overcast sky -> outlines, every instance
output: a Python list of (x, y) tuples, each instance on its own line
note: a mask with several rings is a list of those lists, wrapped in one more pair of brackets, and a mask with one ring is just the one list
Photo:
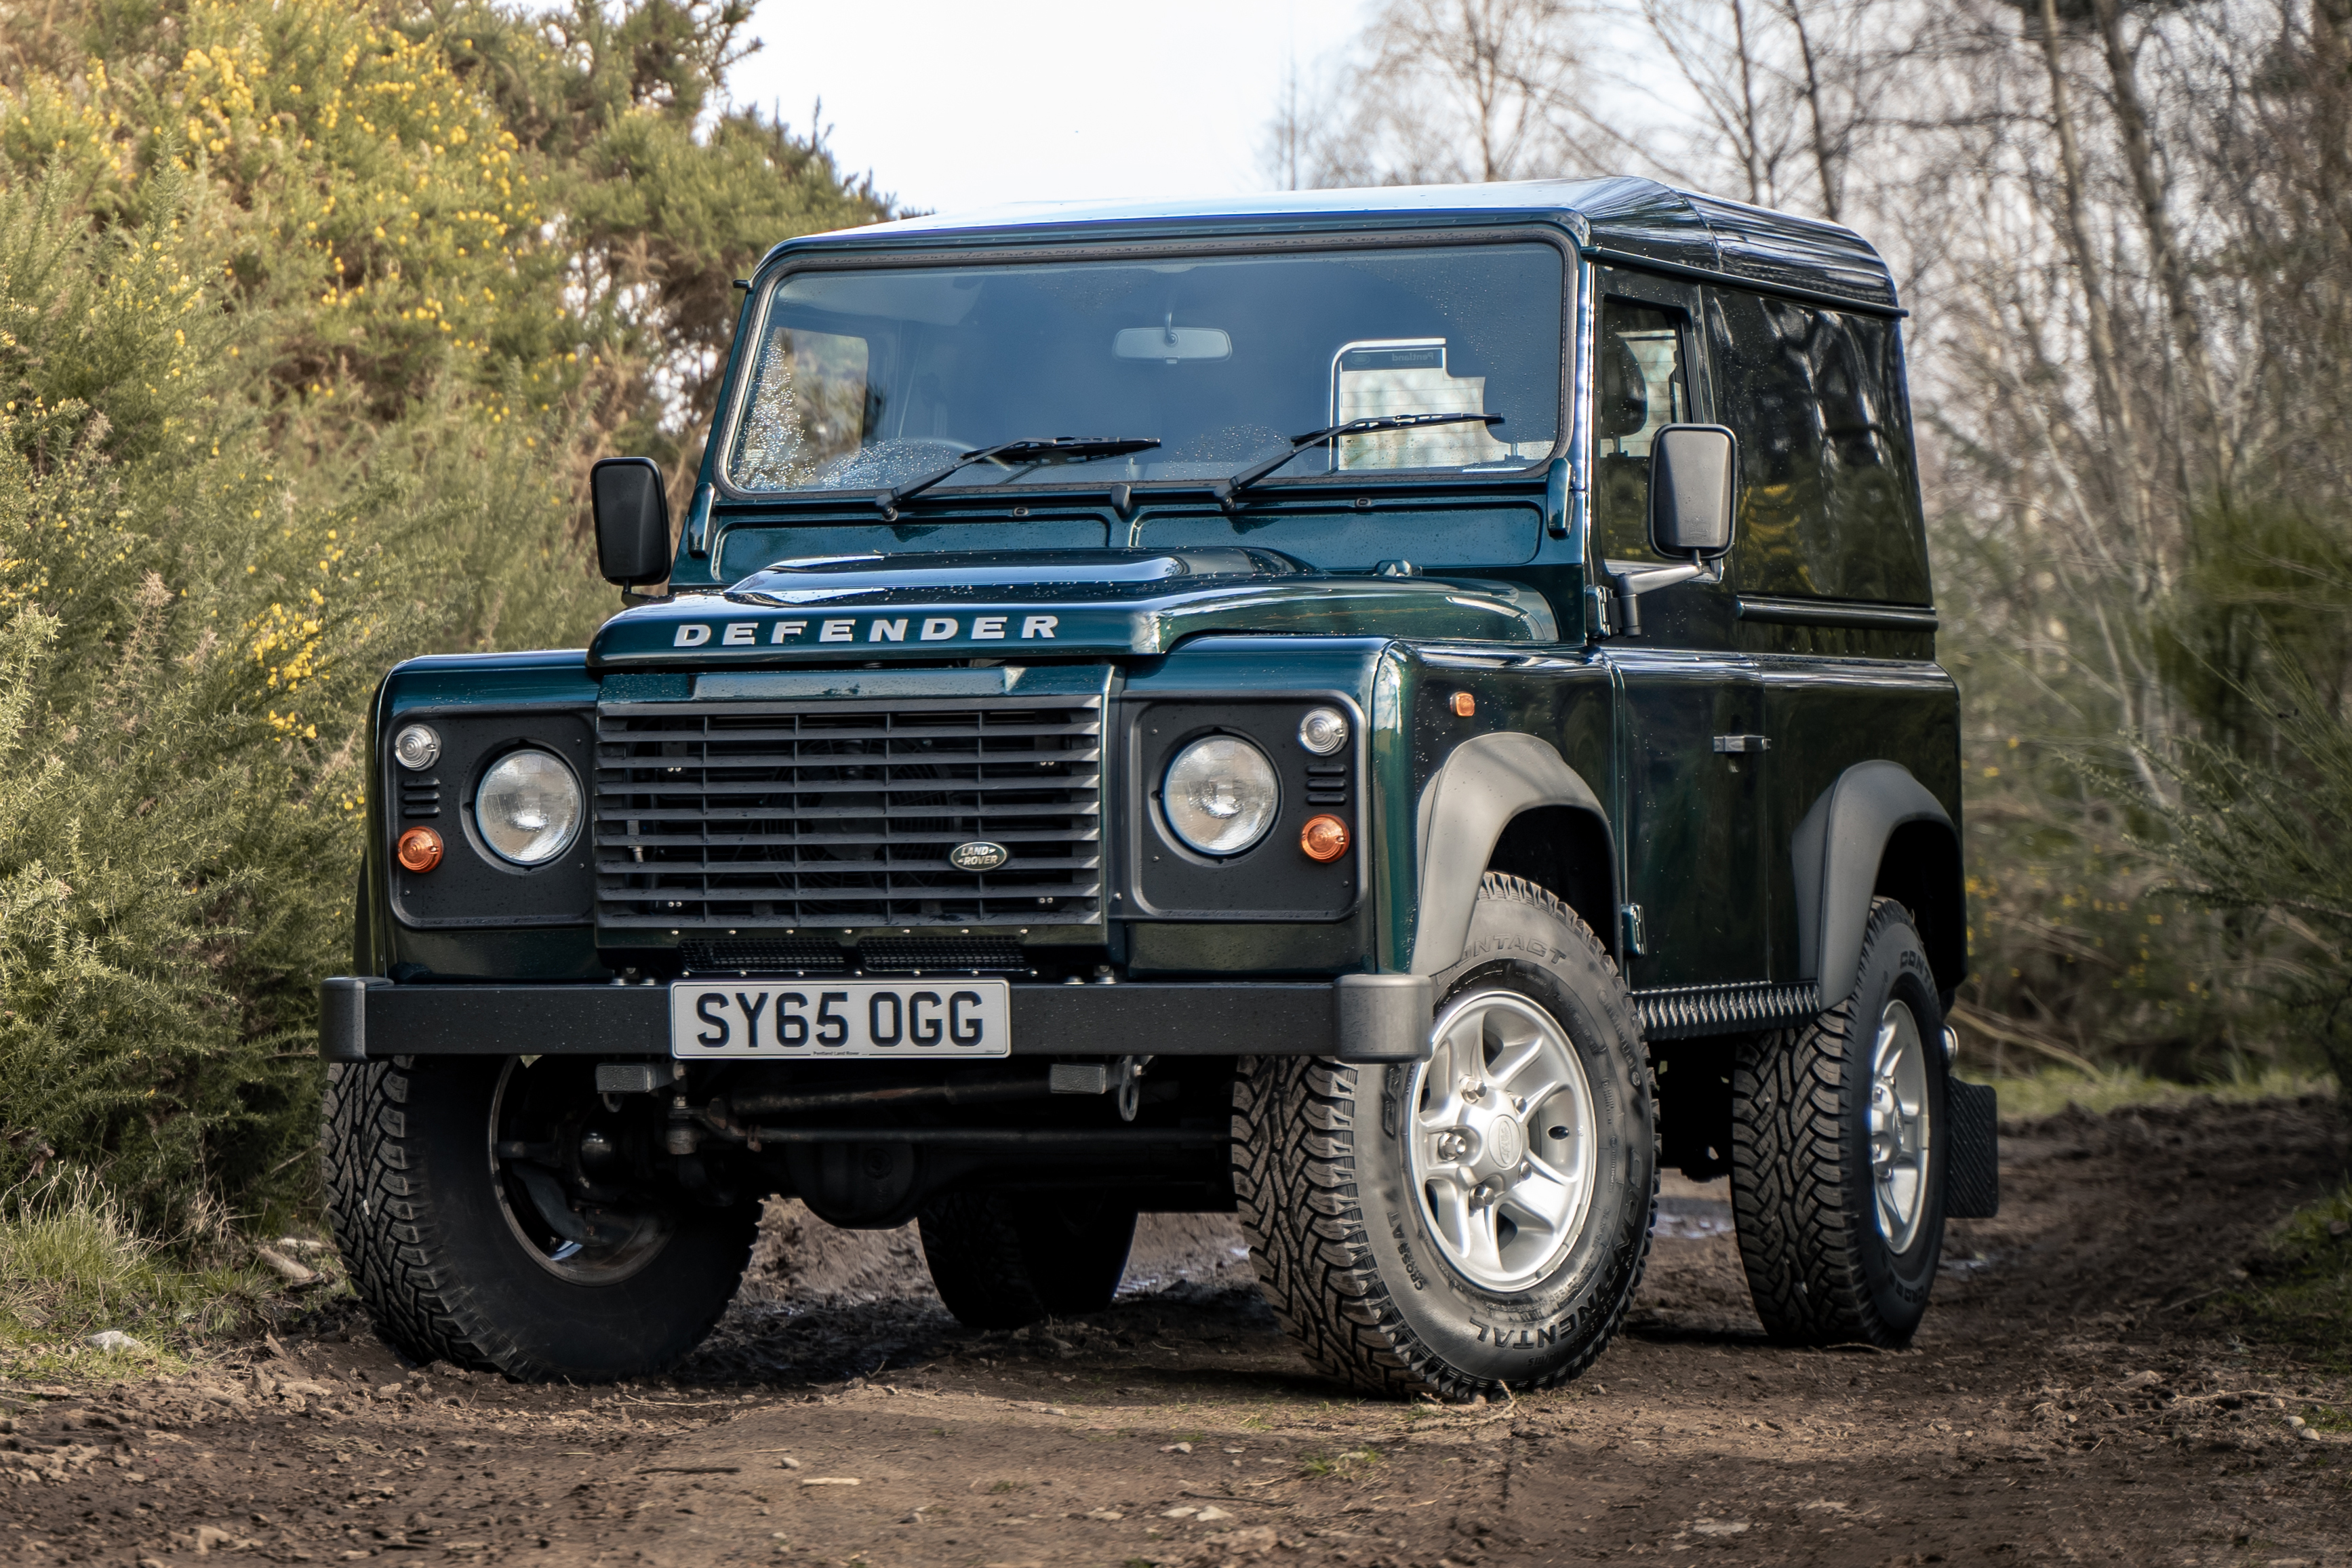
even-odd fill
[(751, 30), (766, 46), (732, 74), (737, 102), (777, 111), (803, 132), (820, 94), (834, 151), (846, 174), (872, 172), (879, 188), (913, 208), (950, 212), (1006, 201), (1224, 194), (1269, 187), (1259, 153), (1294, 52), (1303, 68), (1355, 33), (1365, 0), (1198, 0), (1147, 5), (1131, 0), (881, 0), (881, 4), (812, 5), (802, 0), (758, 0)]

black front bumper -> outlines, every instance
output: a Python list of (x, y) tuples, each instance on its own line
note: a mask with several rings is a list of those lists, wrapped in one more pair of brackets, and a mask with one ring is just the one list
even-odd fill
[[(1019, 1056), (1186, 1056), (1313, 1055), (1358, 1061), (1415, 1061), (1428, 1052), (1433, 995), (1427, 977), (1352, 974), (1332, 981), (1118, 983), (1115, 985), (1013, 985), (1013, 1054)], [(321, 982), (320, 1054), (330, 1061), (356, 1062), (398, 1055), (519, 1055), (669, 1056), (668, 988), (662, 985), (397, 984), (378, 977), (337, 977)]]

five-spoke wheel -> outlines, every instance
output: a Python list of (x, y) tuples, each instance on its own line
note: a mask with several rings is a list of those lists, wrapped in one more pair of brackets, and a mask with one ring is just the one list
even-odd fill
[(1433, 1057), (1416, 1068), (1408, 1093), (1415, 1122), (1407, 1153), (1412, 1186), (1446, 1260), (1472, 1282), (1490, 1290), (1509, 1291), (1547, 1274), (1579, 1235), (1591, 1200), (1595, 1159), (1591, 1089), (1577, 1053), (1555, 1019), (1515, 990), (1485, 988), (1456, 998), (1436, 1019)]
[(1898, 1253), (1907, 1250), (1917, 1234), (1924, 1211), (1931, 1135), (1927, 1092), (1928, 1067), (1916, 1018), (1909, 1007), (1899, 999), (1888, 1001), (1882, 1014), (1874, 1048), (1869, 1107), (1869, 1147), (1877, 1226), (1891, 1249)]

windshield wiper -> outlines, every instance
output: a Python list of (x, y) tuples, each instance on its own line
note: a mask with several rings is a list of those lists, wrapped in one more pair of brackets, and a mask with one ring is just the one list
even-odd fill
[(1236, 493), (1259, 482), (1309, 448), (1350, 435), (1453, 423), (1475, 422), (1491, 426), (1504, 422), (1503, 414), (1452, 413), (1365, 417), (1289, 438), (1289, 449), (1215, 483), (1212, 488), (1222, 508), (1229, 513), (1236, 510)]
[(1160, 446), (1159, 438), (1083, 438), (1064, 436), (1045, 439), (1016, 440), (963, 453), (950, 463), (919, 479), (882, 491), (875, 497), (875, 504), (887, 520), (897, 520), (898, 504), (939, 484), (974, 463), (993, 460), (1008, 464), (1040, 463), (1057, 458), (1074, 460), (1122, 455)]

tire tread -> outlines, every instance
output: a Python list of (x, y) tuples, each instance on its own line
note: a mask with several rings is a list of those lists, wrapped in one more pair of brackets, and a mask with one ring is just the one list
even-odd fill
[[(1370, 1396), (1402, 1398), (1430, 1389), (1447, 1398), (1466, 1398), (1491, 1386), (1455, 1371), (1412, 1331), (1370, 1262), (1357, 1183), (1353, 1089), (1361, 1068), (1322, 1057), (1245, 1057), (1236, 1076), (1233, 1125), (1234, 1184), (1240, 1215), (1263, 1295), (1316, 1370)], [(1579, 1375), (1609, 1343), (1622, 1322), (1647, 1262), (1651, 1228), (1645, 1218), (1622, 1244), (1631, 1249), (1630, 1278), (1582, 1352), (1526, 1385), (1530, 1389), (1556, 1386)], [(1482, 878), (1480, 898), (1528, 904), (1551, 915), (1614, 976), (1615, 963), (1587, 925), (1548, 890), (1515, 876), (1490, 872)], [(1622, 983), (1601, 1000), (1629, 1038), (1641, 1038), (1638, 1017)], [(1652, 1209), (1658, 1173), (1652, 1161)]]
[[(397, 1058), (330, 1066), (322, 1103), (321, 1162), (330, 1225), (356, 1292), (381, 1336), (415, 1362), (443, 1360), (462, 1367), (499, 1372), (527, 1382), (567, 1377), (567, 1369), (535, 1352), (499, 1325), (446, 1260), (435, 1194), (410, 1129), (412, 1094), (417, 1092), (415, 1058)], [(716, 1301), (684, 1342), (689, 1348), (706, 1335), (729, 1305), (724, 1297)], [(739, 1274), (749, 1257), (755, 1222), (749, 1207), (740, 1216)]]
[[(1741, 1046), (1733, 1074), (1734, 1133), (1731, 1186), (1736, 1233), (1755, 1309), (1768, 1333), (1785, 1343), (1813, 1345), (1858, 1343), (1891, 1346), (1909, 1337), (1894, 1332), (1878, 1312), (1864, 1277), (1860, 1228), (1871, 1221), (1868, 1190), (1854, 1191), (1845, 1179), (1844, 1138), (1855, 1053), (1869, 1048), (1857, 1025), (1855, 998), (1850, 996), (1800, 1028), (1768, 1032)], [(1888, 939), (1897, 918), (1907, 931), (1908, 918), (1899, 903), (1874, 898), (1857, 974), (1867, 970), (1874, 946)]]

